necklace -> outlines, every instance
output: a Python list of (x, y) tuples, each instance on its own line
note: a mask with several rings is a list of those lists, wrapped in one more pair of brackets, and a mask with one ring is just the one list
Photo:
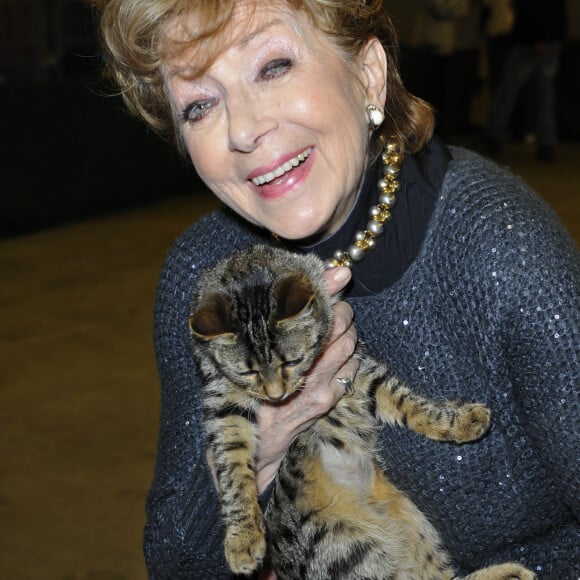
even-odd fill
[(387, 141), (381, 155), (383, 164), (383, 177), (377, 183), (379, 194), (379, 203), (371, 207), (369, 211), (370, 220), (367, 224), (367, 229), (357, 232), (352, 243), (346, 251), (338, 250), (334, 253), (333, 257), (325, 261), (326, 268), (343, 267), (351, 268), (354, 262), (359, 262), (364, 259), (366, 252), (376, 247), (376, 239), (384, 233), (386, 223), (391, 217), (391, 210), (397, 201), (397, 195), (400, 185), (398, 178), (404, 157), (400, 147), (393, 141)]

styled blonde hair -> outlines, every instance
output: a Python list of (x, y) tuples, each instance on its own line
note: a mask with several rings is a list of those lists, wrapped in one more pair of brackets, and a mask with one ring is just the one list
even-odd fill
[[(96, 0), (101, 13), (101, 35), (106, 54), (107, 69), (117, 85), (130, 111), (142, 119), (160, 136), (173, 142), (181, 152), (185, 152), (177, 119), (167, 93), (163, 69), (163, 65), (172, 54), (186, 47), (168, 43), (165, 33), (169, 23), (193, 13), (199, 26), (196, 34), (188, 38), (187, 47), (195, 46), (200, 59), (198, 70), (203, 71), (219, 53), (222, 32), (231, 20), (237, 0)], [(434, 121), (432, 110), (428, 104), (408, 92), (402, 84), (398, 69), (399, 50), (396, 32), (382, 5), (382, 0), (281, 0), (294, 10), (301, 10), (309, 16), (316, 27), (329, 37), (345, 57), (353, 61), (365, 46), (370, 37), (378, 37), (386, 51), (388, 72), (385, 120), (380, 130), (385, 137), (394, 137), (411, 153), (419, 151), (432, 136)]]

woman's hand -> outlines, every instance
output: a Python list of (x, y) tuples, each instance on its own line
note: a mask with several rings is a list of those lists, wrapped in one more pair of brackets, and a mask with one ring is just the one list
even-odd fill
[[(287, 450), (296, 436), (307, 429), (320, 417), (332, 409), (344, 394), (345, 387), (335, 379), (342, 376), (353, 379), (358, 369), (358, 360), (351, 358), (356, 346), (357, 336), (353, 321), (353, 313), (351, 308), (346, 302), (340, 301), (334, 307), (334, 323), (329, 342), (324, 352), (310, 372), (301, 391), (286, 404), (279, 405), (262, 403), (258, 412), (258, 424), (260, 432), (256, 465), (258, 489), (261, 494), (273, 479)], [(341, 291), (352, 277), (348, 268), (337, 268), (326, 271), (325, 276), (329, 291), (334, 295)]]

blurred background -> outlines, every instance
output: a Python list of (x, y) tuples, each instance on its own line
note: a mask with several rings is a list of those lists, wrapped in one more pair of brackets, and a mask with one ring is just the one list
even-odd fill
[[(145, 497), (152, 477), (156, 445), (159, 393), (151, 337), (151, 315), (157, 277), (168, 246), (187, 225), (217, 205), (188, 164), (124, 110), (122, 102), (101, 79), (101, 58), (91, 2), (79, 0), (0, 0), (0, 447), (0, 578), (10, 580), (145, 580), (146, 574), (141, 549)], [(448, 26), (438, 48), (426, 41), (425, 0), (387, 0), (386, 5), (401, 35), (403, 77), (410, 90), (436, 104), (438, 131), (448, 142), (482, 150), (481, 138), (502, 53), (490, 52), (493, 36), (487, 25), (488, 0), (466, 0), (470, 9)], [(580, 240), (579, 166), (580, 150), (580, 2), (569, 0), (557, 88), (557, 121), (561, 140), (552, 163), (541, 163), (534, 157), (534, 78), (522, 93), (509, 127), (509, 139), (498, 161), (523, 177), (551, 203), (576, 240)]]

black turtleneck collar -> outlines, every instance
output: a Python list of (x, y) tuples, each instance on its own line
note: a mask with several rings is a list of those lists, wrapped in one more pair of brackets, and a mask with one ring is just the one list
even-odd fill
[[(396, 205), (392, 211), (392, 219), (386, 223), (384, 234), (377, 239), (377, 247), (367, 252), (363, 260), (353, 265), (353, 279), (343, 295), (352, 297), (376, 294), (398, 281), (416, 257), (424, 240), (429, 220), (434, 209), (451, 155), (447, 147), (435, 136), (420, 153), (405, 157), (400, 174), (400, 189)], [(328, 238), (309, 246), (299, 246), (299, 250), (316, 254), (324, 259), (331, 258), (337, 249), (346, 250), (352, 242), (357, 231), (367, 229), (369, 209), (378, 202), (377, 180), (382, 176), (382, 162), (380, 158), (368, 169), (361, 190), (348, 218), (338, 231)]]

